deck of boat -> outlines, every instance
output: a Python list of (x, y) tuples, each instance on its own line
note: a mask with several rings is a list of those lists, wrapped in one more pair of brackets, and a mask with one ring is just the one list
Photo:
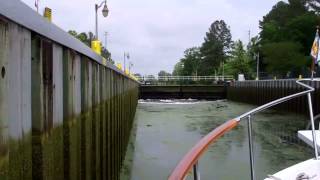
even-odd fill
[(297, 177), (301, 177), (300, 180), (305, 179), (320, 180), (320, 162), (319, 160), (311, 159), (306, 161), (305, 161), (290, 167), (279, 172), (273, 175), (271, 175), (267, 178), (264, 180), (295, 180), (300, 178)]
[[(280, 180), (299, 179), (298, 177), (302, 177), (300, 179), (305, 179), (320, 180), (320, 160), (311, 159), (306, 161), (305, 161), (287, 168), (273, 175), (271, 175), (267, 178), (264, 180)], [(298, 131), (298, 137), (307, 144), (312, 147), (314, 147), (313, 142), (313, 138), (312, 131), (310, 130), (300, 130), (302, 131)], [(320, 130), (316, 130), (316, 135), (317, 147), (320, 151)]]
[[(310, 130), (300, 130), (302, 131), (298, 131), (298, 135), (299, 139), (300, 139), (310, 146), (312, 147), (314, 146), (313, 143), (312, 131)], [(316, 130), (316, 135), (317, 147), (320, 151), (320, 131), (318, 130)]]

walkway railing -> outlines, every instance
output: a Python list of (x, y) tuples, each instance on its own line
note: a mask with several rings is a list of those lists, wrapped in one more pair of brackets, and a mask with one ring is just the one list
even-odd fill
[(233, 76), (166, 76), (150, 77), (147, 76), (138, 78), (139, 80), (140, 81), (153, 81), (151, 80), (157, 81), (155, 80), (162, 81), (178, 81), (182, 80), (199, 81), (207, 80), (216, 81), (229, 81), (234, 79)]
[[(200, 180), (199, 163), (200, 158), (212, 144), (229, 131), (238, 125), (242, 119), (247, 119), (248, 124), (249, 146), (250, 164), (251, 180), (255, 180), (254, 160), (253, 155), (252, 127), (251, 120), (252, 122), (252, 115), (277, 105), (295, 98), (300, 97), (306, 95), (308, 99), (309, 112), (313, 138), (314, 146), (314, 156), (318, 161), (318, 150), (316, 144), (315, 128), (313, 112), (311, 94), (314, 90), (314, 88), (301, 82), (303, 81), (312, 81), (309, 79), (305, 79), (296, 81), (296, 83), (302, 86), (307, 89), (307, 90), (278, 99), (254, 109), (232, 120), (228, 121), (217, 128), (203, 138), (188, 152), (176, 167), (172, 173), (167, 180), (182, 180), (186, 178), (189, 172), (193, 169), (194, 180)], [(318, 78), (315, 82), (316, 81), (320, 81)]]

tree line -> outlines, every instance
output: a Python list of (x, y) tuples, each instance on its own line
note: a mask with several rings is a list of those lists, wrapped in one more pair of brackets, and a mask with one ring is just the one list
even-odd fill
[(224, 20), (217, 20), (212, 23), (204, 38), (204, 41), (200, 47), (192, 47), (185, 50), (184, 55), (175, 66), (172, 75), (185, 76), (218, 75), (232, 75), (236, 78), (238, 74), (244, 74), (247, 79), (252, 79), (257, 76), (256, 71), (257, 61), (258, 55), (260, 62), (259, 67), (262, 77), (269, 78), (275, 76), (279, 78), (292, 78), (301, 75), (307, 76), (310, 71), (311, 60), (310, 53), (311, 46), (315, 37), (316, 27), (320, 22), (320, 0), (288, 0), (288, 2), (281, 1), (275, 4), (259, 23), (260, 27), (260, 34), (251, 38), (247, 46), (240, 40), (233, 41), (229, 27)]

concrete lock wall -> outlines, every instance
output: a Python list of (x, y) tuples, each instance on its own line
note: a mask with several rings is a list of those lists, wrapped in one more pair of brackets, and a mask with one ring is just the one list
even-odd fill
[(122, 73), (110, 64), (104, 65), (81, 51), (66, 46), (21, 25), (2, 15), (0, 7), (0, 114), (0, 179), (67, 179), (106, 179), (110, 180), (119, 179), (119, 173), (126, 149), (136, 108), (138, 95), (138, 83)]
[[(296, 83), (296, 80), (265, 80), (263, 81), (249, 81), (235, 82), (227, 88), (227, 99), (234, 101), (242, 102), (257, 105), (262, 105), (285, 96), (299, 92), (301, 92), (306, 89)], [(308, 115), (309, 111), (308, 112), (307, 96), (296, 98), (284, 103), (275, 106), (275, 109), (294, 112)], [(320, 82), (305, 82), (315, 88), (315, 92), (312, 93), (312, 97), (314, 113), (316, 115), (320, 113)]]

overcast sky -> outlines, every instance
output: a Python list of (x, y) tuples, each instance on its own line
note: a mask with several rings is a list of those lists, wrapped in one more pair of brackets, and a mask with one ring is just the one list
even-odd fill
[[(183, 57), (183, 53), (186, 48), (201, 45), (204, 37), (211, 23), (217, 20), (223, 19), (230, 26), (233, 38), (233, 40), (242, 39), (246, 44), (248, 41), (248, 31), (251, 30), (251, 35), (257, 35), (259, 31), (259, 21), (272, 7), (278, 0), (182, 0), (108, 0), (107, 4), (110, 10), (110, 14), (107, 18), (103, 18), (101, 12), (99, 14), (99, 26), (100, 40), (105, 42), (104, 31), (108, 32), (107, 48), (112, 54), (112, 58), (117, 62), (123, 62), (123, 55), (124, 51), (129, 52), (131, 60), (134, 65), (133, 71), (143, 75), (150, 74), (156, 74), (161, 70), (172, 72), (174, 65)], [(86, 32), (90, 31), (94, 32), (94, 4), (103, 1), (101, 0), (40, 0), (40, 6), (41, 12), (46, 5), (53, 10), (53, 22), (66, 31), (72, 29), (78, 32)], [(34, 0), (21, 0), (34, 9)]]

